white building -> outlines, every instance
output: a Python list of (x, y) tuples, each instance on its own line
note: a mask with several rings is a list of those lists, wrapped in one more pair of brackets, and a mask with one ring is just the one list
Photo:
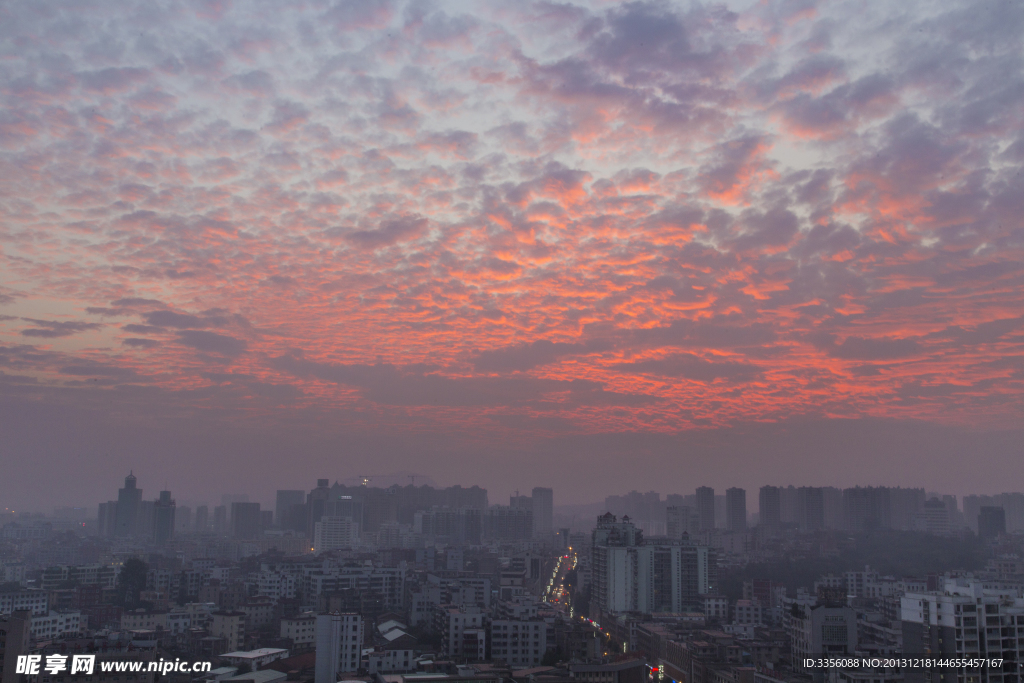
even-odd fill
[(706, 618), (710, 619), (727, 620), (729, 614), (728, 601), (727, 597), (715, 595), (705, 595), (703, 598), (703, 611)]
[(315, 523), (313, 544), (315, 553), (319, 554), (331, 550), (356, 547), (359, 543), (359, 523), (350, 517), (330, 516), (324, 516), (320, 521)]
[(356, 671), (359, 667), (364, 636), (364, 624), (361, 616), (356, 613), (330, 613), (316, 616), (316, 648), (315, 683), (336, 683), (339, 673)]
[(176, 609), (168, 612), (166, 619), (166, 627), (169, 632), (176, 635), (184, 633), (188, 631), (192, 624), (192, 615), (186, 611)]
[(519, 669), (539, 666), (547, 648), (547, 623), (540, 619), (527, 621), (495, 619), (491, 624), (491, 659), (501, 660), (514, 669)]
[(258, 573), (257, 581), (257, 595), (274, 598), (275, 600), (296, 598), (298, 582), (296, 574), (265, 570)]
[(291, 639), (294, 650), (305, 650), (313, 647), (316, 640), (316, 614), (312, 612), (307, 612), (296, 616), (283, 618), (280, 624), (280, 637), (284, 639)]
[(122, 613), (120, 624), (121, 630), (166, 630), (168, 626), (168, 612), (162, 611), (158, 611), (154, 612), (143, 609)]
[[(1024, 644), (1024, 598), (1018, 585), (985, 584), (973, 578), (946, 578), (941, 591), (908, 593), (901, 598), (901, 615), (903, 651), (907, 656), (926, 656), (940, 658), (985, 658), (1016, 662)], [(904, 671), (907, 683), (936, 679), (929, 670), (909, 668)], [(990, 669), (981, 680), (1004, 680), (994, 677), (1002, 672)], [(1016, 680), (1015, 676), (1006, 676), (1005, 680)]]
[(733, 615), (733, 624), (742, 625), (760, 625), (765, 623), (764, 613), (764, 609), (757, 601), (747, 600), (738, 600), (734, 606)]
[(855, 610), (847, 606), (829, 606), (817, 604), (809, 598), (799, 598), (795, 600), (787, 600), (784, 606), (785, 627), (790, 638), (794, 663), (797, 668), (802, 670), (802, 663), (805, 658), (814, 657), (837, 657), (854, 654), (857, 646), (857, 626)]
[(260, 648), (252, 651), (236, 651), (223, 654), (220, 658), (239, 668), (239, 672), (249, 672), (256, 671), (275, 661), (289, 657), (288, 649), (274, 648)]
[(442, 608), (437, 611), (438, 621), (435, 625), (441, 633), (443, 638), (447, 655), (460, 660), (469, 661), (483, 661), (486, 657), (486, 639), (485, 616), (479, 608), (473, 607)]
[(415, 654), (413, 650), (405, 649), (384, 649), (368, 653), (367, 668), (370, 675), (378, 674), (410, 672), (416, 669)]
[(35, 589), (20, 588), (12, 591), (0, 592), (0, 614), (8, 614), (20, 610), (29, 610), (33, 615), (44, 616), (48, 615), (48, 596), (46, 591)]
[(709, 547), (686, 545), (647, 545), (636, 547), (608, 546), (594, 546), (592, 551), (595, 600), (604, 612), (636, 611), (646, 613), (670, 612), (678, 613), (703, 603), (704, 596), (715, 592), (715, 551)]
[(30, 635), (34, 641), (46, 640), (78, 636), (82, 631), (83, 622), (80, 611), (51, 611), (45, 616), (31, 616)]

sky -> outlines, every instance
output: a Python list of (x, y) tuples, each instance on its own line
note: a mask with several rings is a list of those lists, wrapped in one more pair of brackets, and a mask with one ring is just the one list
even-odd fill
[(313, 488), (316, 479), (429, 477), (439, 484), (482, 485), (498, 503), (513, 490), (552, 485), (557, 504), (588, 502), (633, 489), (688, 494), (697, 486), (901, 484), (960, 494), (1024, 490), (1024, 5), (1011, 1), (957, 2), (765, 1), (730, 5), (697, 2), (361, 1), (138, 2), (14, 0), (0, 4), (0, 506), (31, 509), (108, 500), (131, 469), (149, 498), (166, 485), (182, 500), (214, 501), (236, 491), (269, 502), (277, 488)]

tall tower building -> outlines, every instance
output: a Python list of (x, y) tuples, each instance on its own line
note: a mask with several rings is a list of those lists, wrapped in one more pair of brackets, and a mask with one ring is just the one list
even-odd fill
[(102, 537), (109, 538), (114, 536), (116, 532), (117, 510), (117, 501), (109, 501), (99, 505), (98, 516), (98, 535)]
[(198, 533), (206, 533), (208, 530), (210, 525), (209, 514), (209, 509), (207, 505), (201, 505), (196, 508), (195, 517), (195, 531)]
[(696, 504), (700, 530), (703, 531), (715, 529), (715, 495), (714, 488), (703, 486), (696, 489)]
[(666, 509), (666, 533), (669, 538), (674, 539), (681, 539), (684, 534), (688, 536), (696, 533), (699, 529), (699, 521), (696, 514), (692, 508), (688, 506), (668, 506)]
[(764, 486), (760, 488), (759, 499), (759, 520), (761, 525), (766, 528), (775, 531), (781, 529), (781, 497), (779, 487), (773, 486)]
[(278, 528), (291, 528), (287, 525), (294, 515), (293, 507), (305, 505), (306, 497), (305, 491), (301, 490), (278, 490), (276, 493), (276, 499), (274, 523)]
[(312, 539), (314, 532), (314, 525), (326, 514), (324, 509), (326, 502), (331, 497), (331, 489), (329, 479), (323, 478), (317, 480), (317, 487), (309, 492), (306, 499), (306, 510), (307, 514), (306, 527), (306, 533), (308, 538)]
[(137, 481), (132, 472), (125, 479), (125, 486), (119, 490), (116, 511), (116, 521), (114, 535), (118, 537), (125, 537), (135, 534), (137, 530), (137, 521), (142, 498), (142, 490), (136, 487)]
[(359, 539), (359, 524), (350, 517), (334, 516), (324, 516), (314, 526), (314, 535), (313, 539), (314, 551), (317, 554), (332, 550), (344, 548), (352, 548), (358, 545)]
[(153, 513), (153, 540), (158, 545), (165, 543), (173, 536), (175, 528), (175, 523), (176, 503), (171, 497), (171, 491), (161, 491), (159, 497), (155, 503)]
[(340, 672), (355, 672), (359, 666), (364, 636), (364, 627), (362, 617), (355, 613), (335, 612), (317, 615), (315, 633), (315, 683), (336, 683)]
[(231, 521), (232, 535), (239, 539), (258, 539), (262, 534), (262, 519), (259, 503), (247, 502), (233, 502), (231, 506)]
[(744, 531), (747, 527), (746, 518), (746, 493), (745, 489), (734, 487), (726, 490), (726, 518), (728, 530), (732, 532)]
[(535, 487), (532, 492), (533, 528), (535, 536), (546, 539), (552, 535), (553, 531), (553, 490), (549, 488)]
[(213, 529), (214, 533), (223, 534), (228, 531), (228, 526), (227, 507), (224, 505), (219, 505), (214, 507), (213, 524)]
[(824, 490), (819, 487), (799, 487), (797, 491), (797, 500), (798, 520), (801, 530), (808, 531), (817, 531), (825, 528), (825, 515)]
[(523, 509), (533, 511), (533, 500), (531, 496), (519, 495), (518, 492), (510, 496), (510, 507), (513, 509)]
[(1006, 527), (1005, 512), (1004, 508), (995, 506), (981, 506), (978, 518), (978, 536), (984, 539), (992, 539), (1006, 533)]

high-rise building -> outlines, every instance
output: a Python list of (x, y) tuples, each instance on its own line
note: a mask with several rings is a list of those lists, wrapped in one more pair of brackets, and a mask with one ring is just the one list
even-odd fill
[(978, 516), (978, 535), (982, 538), (990, 539), (1006, 533), (1006, 525), (1005, 512), (1002, 507), (988, 506), (981, 506)]
[(522, 541), (531, 539), (534, 535), (534, 514), (532, 510), (507, 506), (494, 505), (489, 507), (483, 514), (482, 523), (482, 533), (484, 538), (494, 540)]
[[(857, 623), (855, 610), (848, 606), (819, 602), (814, 605), (793, 600), (784, 613), (786, 630), (790, 638), (795, 666), (804, 672), (803, 663), (810, 658), (819, 657), (838, 657), (855, 654), (857, 645)], [(814, 680), (825, 680), (819, 677)]]
[(917, 516), (917, 525), (919, 529), (931, 534), (940, 535), (946, 535), (951, 531), (950, 514), (945, 502), (933, 497), (932, 499), (926, 500)]
[(715, 528), (715, 497), (714, 488), (703, 486), (696, 489), (696, 494), (697, 512), (701, 531), (712, 530)]
[(197, 506), (195, 513), (195, 531), (198, 533), (207, 533), (210, 524), (209, 515), (209, 510), (207, 505)]
[(906, 593), (901, 599), (900, 623), (902, 628), (902, 655), (914, 658), (925, 657), (937, 661), (951, 659), (972, 659), (1000, 660), (1004, 665), (968, 669), (966, 677), (963, 669), (911, 667), (902, 670), (906, 683), (940, 683), (944, 681), (1019, 681), (1019, 654), (1024, 648), (1024, 635), (1017, 625), (1024, 619), (1024, 599), (1020, 598), (1017, 586), (984, 585), (981, 581), (970, 578), (945, 578), (936, 591)]
[(259, 538), (262, 534), (262, 522), (259, 503), (249, 502), (233, 502), (231, 506), (231, 523), (232, 535), (236, 538), (250, 540)]
[(747, 527), (746, 512), (746, 490), (734, 487), (726, 490), (726, 509), (727, 529), (732, 532), (744, 531)]
[(154, 528), (155, 509), (156, 501), (141, 500), (139, 504), (135, 524), (135, 533), (138, 537), (152, 540)]
[(824, 513), (824, 529), (841, 529), (843, 526), (843, 497), (842, 490), (835, 487), (821, 487), (823, 499)]
[(142, 489), (137, 488), (137, 481), (132, 472), (125, 478), (124, 488), (119, 489), (116, 510), (115, 537), (127, 537), (136, 533), (137, 520), (142, 497)]
[(109, 501), (99, 505), (97, 534), (102, 537), (109, 538), (114, 536), (116, 532), (117, 512), (117, 501)]
[(191, 532), (193, 528), (193, 518), (191, 508), (187, 506), (178, 506), (175, 512), (175, 534), (187, 534)]
[(280, 528), (288, 528), (286, 523), (292, 515), (292, 508), (296, 506), (305, 506), (306, 492), (302, 490), (278, 490), (276, 493), (274, 524)]
[(927, 498), (925, 490), (921, 488), (912, 489), (908, 488), (895, 487), (889, 489), (890, 516), (891, 528), (898, 530), (912, 530), (916, 528), (918, 516), (922, 511)]
[(510, 502), (509, 506), (514, 509), (533, 510), (533, 500), (531, 496), (521, 495), (517, 492), (510, 496)]
[(227, 507), (224, 505), (219, 505), (214, 508), (213, 523), (213, 532), (220, 534), (227, 533), (228, 529)]
[(0, 619), (0, 683), (18, 683), (27, 677), (17, 673), (18, 657), (29, 653), (33, 645), (31, 636), (32, 614), (29, 610), (14, 610)]
[(846, 530), (856, 532), (891, 528), (891, 513), (889, 493), (889, 489), (885, 487), (857, 487), (844, 489), (843, 494), (843, 504)]
[(593, 600), (602, 613), (635, 611), (645, 613), (680, 612), (697, 608), (703, 597), (715, 591), (717, 571), (714, 549), (686, 544), (645, 544), (642, 532), (626, 517), (620, 522), (610, 512), (598, 518), (598, 527), (593, 531), (592, 561), (593, 583)]
[(318, 554), (332, 550), (355, 547), (359, 540), (359, 524), (350, 517), (332, 516), (324, 516), (314, 526), (314, 535), (313, 542), (314, 552)]
[(547, 539), (553, 534), (553, 492), (552, 488), (535, 487), (532, 491), (533, 533), (537, 538)]
[(364, 636), (363, 618), (358, 614), (335, 612), (316, 616), (315, 683), (336, 683), (339, 673), (356, 671), (359, 667)]
[(364, 525), (363, 501), (355, 499), (353, 496), (345, 495), (333, 496), (324, 502), (323, 509), (324, 516), (342, 517), (349, 517), (359, 525), (360, 529), (363, 529)]
[(322, 518), (325, 514), (324, 507), (327, 501), (331, 496), (331, 490), (329, 479), (322, 478), (317, 480), (317, 487), (308, 494), (306, 500), (306, 511), (307, 515), (306, 524), (306, 533), (308, 538), (312, 538), (314, 533), (314, 524)]
[(245, 612), (237, 611), (224, 610), (212, 612), (208, 629), (211, 636), (224, 638), (229, 651), (236, 651), (240, 649), (245, 641), (246, 617)]
[(688, 536), (695, 534), (699, 531), (699, 520), (695, 511), (689, 506), (668, 506), (666, 509), (666, 534), (668, 538), (677, 540), (683, 538), (684, 534)]
[(773, 486), (762, 486), (759, 495), (759, 521), (760, 525), (772, 531), (778, 531), (781, 527), (781, 500), (779, 487)]
[(797, 521), (802, 531), (817, 531), (825, 528), (825, 515), (824, 492), (821, 487), (799, 487), (797, 491)]
[(173, 536), (175, 528), (176, 502), (171, 498), (171, 491), (161, 491), (158, 500), (154, 503), (153, 518), (153, 542), (159, 545), (167, 542)]
[[(419, 511), (414, 514), (413, 531), (434, 542), (442, 541), (455, 545), (474, 545), (479, 544), (486, 528), (490, 530), (490, 518), (484, 516), (478, 508), (462, 508), (456, 509), (435, 506), (429, 510)], [(521, 529), (519, 539), (529, 539), (532, 526)], [(528, 511), (516, 510), (524, 519), (533, 515)]]

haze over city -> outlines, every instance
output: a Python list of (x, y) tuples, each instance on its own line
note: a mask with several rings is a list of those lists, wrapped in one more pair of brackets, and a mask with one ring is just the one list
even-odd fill
[(539, 486), (557, 490), (557, 504), (586, 504), (633, 490), (688, 494), (698, 487), (903, 485), (959, 495), (1021, 490), (1024, 293), (1024, 72), (1020, 47), (1024, 17), (1017, 2), (877, 3), (793, 1), (752, 3), (328, 2), (42, 2), (5, 2), (0, 18), (0, 507), (33, 511), (103, 502), (130, 470), (155, 491), (213, 504), (230, 491), (270, 504), (277, 489), (309, 489), (316, 479), (429, 477), (437, 486), (480, 485), (496, 500)]

